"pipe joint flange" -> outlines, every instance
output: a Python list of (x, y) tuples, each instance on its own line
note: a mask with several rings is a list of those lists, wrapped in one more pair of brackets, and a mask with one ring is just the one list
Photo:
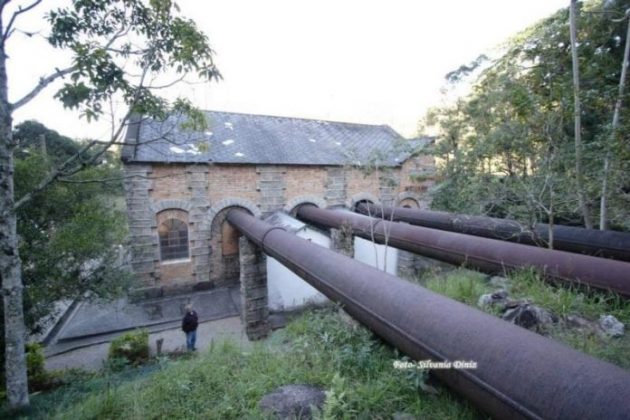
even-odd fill
[(286, 229), (282, 227), (276, 226), (269, 229), (262, 235), (261, 242), (261, 248), (263, 252), (263, 253), (267, 254), (266, 250), (265, 249), (265, 241), (266, 237), (271, 231), (276, 230), (281, 230), (285, 232), (286, 232)]

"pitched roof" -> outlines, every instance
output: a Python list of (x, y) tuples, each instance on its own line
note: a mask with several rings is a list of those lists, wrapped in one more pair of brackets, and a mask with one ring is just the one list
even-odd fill
[(210, 127), (204, 132), (188, 130), (182, 127), (186, 117), (179, 115), (172, 115), (164, 121), (144, 119), (131, 124), (128, 130), (126, 142), (133, 145), (124, 147), (122, 159), (126, 162), (159, 162), (247, 164), (326, 165), (362, 165), (377, 154), (382, 165), (397, 166), (409, 156), (401, 147), (406, 146), (403, 138), (387, 125), (372, 125), (283, 117), (209, 111), (205, 111)]

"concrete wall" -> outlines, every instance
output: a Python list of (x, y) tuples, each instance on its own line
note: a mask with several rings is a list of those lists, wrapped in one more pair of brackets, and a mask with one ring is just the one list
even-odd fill
[(381, 270), (383, 270), (384, 265), (386, 265), (386, 272), (393, 275), (397, 275), (398, 265), (398, 249), (388, 246), (377, 244), (359, 237), (354, 237), (354, 258), (359, 261)]
[[(329, 301), (326, 297), (310, 285), (274, 259), (267, 257), (267, 281), (269, 296), (269, 309), (272, 311), (279, 311), (296, 309), (307, 303), (323, 303)], [(296, 236), (309, 240), (313, 243), (329, 248), (330, 246), (330, 239), (325, 235), (317, 231), (308, 228), (297, 232)]]

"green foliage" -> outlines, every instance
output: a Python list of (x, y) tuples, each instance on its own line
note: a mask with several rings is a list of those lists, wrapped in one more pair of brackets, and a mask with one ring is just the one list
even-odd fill
[(322, 417), (326, 419), (339, 418), (346, 418), (357, 414), (352, 411), (346, 397), (346, 390), (348, 389), (348, 385), (343, 377), (338, 374), (335, 374), (332, 379), (330, 388), (326, 392), (326, 399)]
[(490, 291), (485, 280), (486, 276), (476, 272), (461, 269), (456, 271), (448, 273), (444, 277), (440, 276), (432, 277), (426, 280), (426, 287), (438, 293), (445, 295), (454, 299), (468, 304), (472, 306), (476, 305), (478, 300), (481, 295)]
[(109, 349), (108, 358), (115, 371), (122, 367), (120, 362), (123, 361), (127, 364), (138, 365), (146, 362), (149, 358), (149, 335), (147, 330), (139, 330), (126, 333), (112, 341)]
[(573, 314), (580, 314), (587, 318), (596, 319), (603, 314), (609, 314), (615, 316), (623, 323), (630, 324), (630, 303), (615, 293), (609, 293), (589, 288), (585, 285), (579, 286), (564, 284), (554, 284), (547, 282), (534, 269), (525, 269), (516, 271), (510, 275), (511, 285), (511, 292), (517, 296), (527, 297), (541, 306), (550, 310), (561, 317)]
[[(86, 169), (65, 182), (57, 182), (36, 196), (17, 212), (18, 232), (20, 236), (19, 251), (23, 262), (22, 275), (26, 289), (25, 298), (25, 315), (28, 327), (32, 330), (38, 330), (37, 322), (49, 314), (55, 301), (75, 298), (89, 292), (95, 297), (109, 297), (121, 295), (128, 286), (130, 277), (121, 265), (121, 247), (126, 237), (126, 221), (122, 203), (122, 172), (117, 156), (106, 153), (99, 164)], [(20, 137), (20, 146), (17, 150), (15, 164), (15, 191), (18, 199), (32, 190), (52, 171), (57, 162), (74, 155), (82, 145), (34, 122), (28, 122), (17, 127), (16, 132)], [(42, 138), (46, 141), (45, 155), (41, 146)], [(103, 179), (111, 181), (98, 182)]]
[[(616, 294), (593, 290), (583, 286), (558, 285), (545, 282), (536, 271), (529, 269), (513, 272), (510, 277), (511, 283), (511, 293), (514, 297), (531, 299), (535, 304), (552, 311), (564, 319), (570, 315), (578, 315), (592, 321), (597, 321), (601, 315), (612, 315), (626, 325), (630, 325), (630, 302)], [(560, 325), (550, 331), (551, 337), (579, 350), (606, 361), (616, 364), (625, 368), (630, 368), (630, 338), (627, 334), (620, 338), (605, 338), (588, 330), (569, 328)]]
[(59, 164), (80, 152), (80, 145), (75, 141), (54, 131), (49, 129), (42, 124), (34, 120), (30, 120), (21, 123), (14, 128), (13, 135), (13, 140), (17, 143), (17, 148), (15, 154), (18, 159), (25, 159), (34, 151), (40, 153), (47, 152), (54, 163)]
[[(324, 417), (327, 412), (335, 418), (390, 418), (396, 413), (405, 413), (415, 418), (463, 419), (483, 418), (467, 402), (455, 397), (442, 387), (436, 396), (421, 392), (405, 370), (393, 369), (393, 361), (402, 358), (397, 352), (376, 339), (364, 327), (348, 325), (334, 310), (309, 312), (293, 322), (286, 330), (276, 332), (269, 342), (244, 348), (229, 342), (218, 343), (197, 357), (182, 359), (145, 367), (138, 371), (131, 369), (105, 377), (100, 375), (85, 381), (77, 381), (67, 388), (54, 391), (51, 395), (38, 395), (33, 398), (33, 418), (213, 418), (264, 418), (258, 407), (261, 397), (280, 386), (295, 383), (311, 384), (323, 388), (329, 396), (328, 402), (319, 414)], [(348, 356), (348, 351), (360, 356), (361, 352), (369, 352), (370, 356), (354, 363)], [(325, 331), (330, 331), (329, 337), (322, 341)], [(58, 405), (52, 405), (52, 397), (59, 401)], [(352, 363), (351, 367), (342, 367), (344, 363)]]
[[(581, 224), (583, 220), (578, 208), (574, 154), (573, 101), (568, 11), (564, 9), (515, 37), (505, 45), (504, 55), (490, 62), (479, 72), (470, 94), (449, 107), (433, 109), (426, 115), (426, 124), (439, 128), (440, 134), (436, 147), (436, 155), (441, 162), (440, 177), (443, 181), (436, 190), (433, 207), (445, 210), (515, 218), (525, 222), (546, 221), (553, 215), (556, 223)], [(624, 136), (610, 143), (610, 128), (620, 75), (627, 25), (627, 20), (620, 19), (630, 6), (630, 0), (609, 1), (595, 0), (583, 3), (578, 24), (579, 51), (582, 93), (582, 111), (583, 168), (588, 205), (597, 213), (601, 188), (603, 159), (608, 149), (614, 157), (609, 208), (612, 226), (622, 229), (630, 229), (628, 211), (630, 200), (627, 174), (630, 169), (630, 157)], [(626, 88), (621, 116), (620, 133), (628, 132), (630, 125), (630, 96)], [(458, 83), (460, 72), (469, 73), (465, 67), (446, 76), (451, 83)]]
[[(22, 262), (22, 280), (25, 287), (23, 307), (27, 330), (32, 333), (41, 332), (44, 325), (53, 314), (56, 302), (78, 298), (88, 294), (92, 298), (110, 298), (122, 296), (131, 284), (131, 277), (123, 265), (123, 246), (127, 235), (122, 193), (122, 172), (118, 158), (113, 154), (104, 154), (100, 163), (87, 169), (71, 178), (71, 182), (57, 182), (36, 196), (17, 211), (17, 224), (19, 251)], [(16, 150), (14, 181), (17, 200), (35, 188), (55, 166), (73, 156), (81, 149), (82, 144), (59, 134), (34, 121), (28, 121), (17, 126), (14, 133), (18, 146)], [(4, 377), (4, 323), (0, 321), (0, 377)], [(107, 182), (99, 182), (103, 179), (111, 180)]]
[[(125, 115), (112, 115), (112, 136), (105, 142), (91, 141), (80, 146), (79, 151), (68, 158), (51, 158), (41, 150), (38, 154), (30, 145), (35, 139), (20, 143), (23, 150), (15, 150), (10, 138), (3, 140), (2, 156), (5, 181), (3, 201), (0, 205), (10, 227), (18, 217), (19, 253), (15, 246), (16, 236), (4, 238), (4, 253), (9, 255), (8, 263), (22, 268), (25, 287), (25, 303), (27, 323), (32, 325), (43, 315), (50, 313), (50, 306), (55, 300), (73, 298), (89, 291), (105, 295), (120, 292), (121, 265), (114, 263), (117, 252), (113, 245), (122, 236), (124, 223), (104, 219), (116, 213), (116, 201), (97, 186), (96, 177), (115, 168), (108, 159), (110, 148), (121, 140), (123, 130), (133, 113), (164, 119), (171, 111), (168, 101), (155, 94), (156, 90), (175, 83), (191, 72), (203, 80), (219, 79), (220, 75), (213, 63), (211, 50), (206, 36), (198, 30), (193, 21), (179, 16), (179, 8), (172, 0), (115, 0), (111, 1), (73, 0), (69, 6), (50, 11), (46, 17), (51, 26), (48, 40), (52, 47), (62, 49), (72, 57), (70, 65), (42, 78), (31, 92), (11, 105), (5, 97), (0, 107), (4, 112), (0, 129), (6, 135), (12, 128), (12, 112), (28, 103), (53, 82), (63, 78), (63, 83), (56, 96), (66, 108), (75, 109), (88, 121), (99, 118), (110, 105), (124, 103)], [(15, 407), (29, 405), (24, 384), (12, 379), (11, 402)], [(19, 378), (25, 367), (17, 352), (16, 357), (7, 364), (17, 374), (10, 377)], [(7, 187), (13, 180), (13, 154), (23, 160), (15, 165), (15, 194)], [(26, 7), (19, 7), (14, 17), (31, 10), (41, 2), (37, 1)], [(75, 189), (55, 182), (63, 179), (81, 186)], [(17, 329), (6, 333), (19, 341), (23, 331)], [(0, 67), (4, 68), (7, 57), (3, 41)], [(3, 279), (21, 289), (21, 278)], [(13, 294), (12, 305), (19, 309), (20, 294)], [(163, 82), (165, 78), (174, 73), (182, 77)], [(90, 214), (95, 214), (96, 226), (90, 226)], [(6, 39), (11, 32), (12, 18), (7, 28)], [(198, 123), (198, 114), (193, 114), (193, 120)], [(84, 235), (86, 240), (79, 240), (76, 235)], [(4, 77), (5, 87), (12, 84)], [(16, 313), (16, 320), (21, 321), (20, 313)], [(96, 168), (82, 172), (87, 166)], [(122, 122), (116, 128), (114, 121)], [(47, 248), (53, 241), (55, 247)]]
[[(509, 297), (514, 300), (526, 299), (543, 308), (547, 309), (564, 320), (570, 315), (579, 316), (591, 321), (597, 321), (602, 314), (613, 315), (626, 325), (630, 325), (630, 302), (616, 294), (594, 290), (590, 290), (586, 287), (578, 287), (565, 284), (560, 285), (547, 282), (534, 269), (522, 269), (509, 273)], [(550, 337), (578, 350), (625, 368), (630, 368), (630, 336), (609, 339), (596, 334), (592, 330), (567, 327), (563, 321), (549, 330)], [(459, 270), (444, 276), (434, 276), (424, 280), (426, 287), (434, 291), (477, 308), (477, 301), (482, 294), (494, 292), (497, 288), (487, 283), (487, 277), (479, 273), (466, 270)], [(499, 317), (501, 311), (499, 307), (487, 306), (482, 309)]]
[[(164, 118), (168, 112), (166, 100), (154, 94), (148, 82), (148, 74), (158, 75), (171, 71), (177, 74), (195, 73), (198, 77), (208, 80), (221, 78), (212, 60), (213, 52), (209, 46), (207, 36), (199, 31), (194, 22), (178, 15), (179, 8), (171, 0), (154, 0), (147, 3), (139, 0), (92, 1), (74, 0), (72, 6), (50, 11), (47, 18), (53, 28), (48, 40), (53, 47), (73, 52), (73, 65), (68, 80), (56, 94), (65, 107), (79, 110), (88, 121), (99, 118), (107, 101), (115, 95), (122, 97), (134, 112), (157, 118)], [(128, 71), (133, 64), (138, 71)]]
[(48, 373), (45, 369), (45, 359), (42, 346), (37, 343), (30, 343), (26, 345), (26, 351), (27, 371), (29, 387), (29, 391), (34, 392), (32, 391), (47, 390), (52, 384), (53, 380), (53, 376)]

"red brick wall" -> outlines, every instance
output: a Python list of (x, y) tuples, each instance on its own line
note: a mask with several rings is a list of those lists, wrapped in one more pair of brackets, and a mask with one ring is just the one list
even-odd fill
[[(210, 271), (209, 278), (211, 285), (220, 286), (238, 283), (238, 255), (225, 257), (222, 254), (222, 235), (225, 212), (211, 214), (210, 209), (220, 211), (215, 206), (222, 201), (237, 199), (260, 207), (262, 193), (259, 189), (259, 181), (262, 174), (258, 173), (256, 165), (218, 165), (214, 164), (207, 167), (207, 207), (194, 207), (198, 213), (216, 216), (214, 221), (208, 220), (204, 223), (191, 221), (189, 234), (192, 249), (200, 243), (209, 244), (210, 249), (209, 266), (203, 269), (204, 274)], [(181, 199), (193, 203), (191, 166), (177, 164), (154, 164), (151, 168), (151, 179), (149, 197), (153, 204), (163, 200)], [(326, 167), (303, 166), (285, 166), (283, 199), (285, 204), (299, 197), (316, 197), (324, 201), (328, 180), (328, 171)], [(200, 274), (193, 269), (193, 257), (190, 262), (161, 263), (159, 260), (155, 263), (156, 277), (161, 285), (176, 285), (187, 282), (194, 283), (198, 280)], [(406, 162), (402, 167), (394, 170), (393, 174), (400, 179), (400, 184), (396, 189), (396, 194), (407, 192), (423, 193), (431, 181), (427, 181), (419, 184), (410, 180), (410, 174), (424, 172), (433, 167), (432, 157), (422, 157)], [(366, 176), (359, 169), (347, 169), (345, 174), (346, 198), (349, 202), (357, 194), (369, 194), (379, 198), (379, 182), (377, 172)], [(206, 169), (196, 166), (194, 169), (204, 172)], [(156, 224), (158, 215), (154, 215)]]
[(255, 170), (255, 166), (239, 166), (213, 165), (209, 167), (208, 180), (208, 197), (211, 203), (215, 203), (229, 197), (237, 197), (245, 199), (255, 203), (259, 202), (259, 194), (256, 188), (257, 175)]
[(188, 199), (191, 195), (187, 185), (187, 174), (185, 165), (168, 165), (154, 164), (152, 177), (153, 181), (151, 196), (154, 200), (171, 199)]
[(349, 169), (346, 173), (346, 196), (350, 198), (360, 193), (369, 193), (377, 197), (379, 196), (379, 181), (377, 172), (375, 171), (366, 176), (365, 173), (357, 169)]
[(325, 167), (296, 166), (298, 167), (287, 167), (286, 178), (286, 183), (285, 198), (287, 202), (296, 197), (310, 195), (322, 198), (325, 196), (325, 189), (327, 178), (327, 173)]

